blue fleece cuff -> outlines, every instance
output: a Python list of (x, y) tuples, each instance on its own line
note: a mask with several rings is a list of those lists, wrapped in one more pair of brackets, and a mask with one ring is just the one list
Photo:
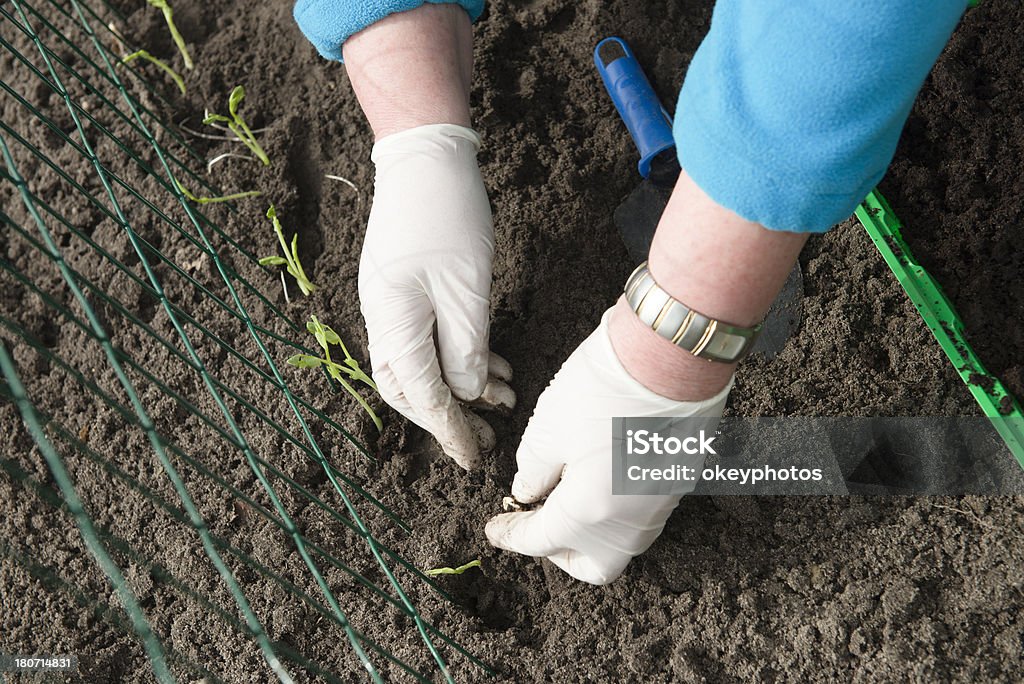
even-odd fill
[(682, 167), (712, 199), (742, 216), (773, 229), (800, 232), (823, 232), (848, 217), (885, 173), (919, 89), (965, 9), (966, 0), (848, 0), (838, 3), (831, 0), (719, 0), (714, 10), (711, 29), (692, 60), (676, 108), (673, 130)]
[(414, 9), (428, 2), (432, 4), (458, 4), (466, 10), (472, 21), (476, 21), (484, 9), (484, 0), (298, 0), (294, 6), (293, 15), (301, 30), (323, 57), (342, 62), (342, 44), (352, 35), (391, 14)]

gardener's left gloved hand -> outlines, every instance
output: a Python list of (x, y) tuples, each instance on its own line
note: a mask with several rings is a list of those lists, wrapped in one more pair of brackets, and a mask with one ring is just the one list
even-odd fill
[(448, 456), (467, 471), (479, 465), (481, 452), (494, 448), (495, 436), (490, 426), (461, 403), (480, 408), (513, 408), (516, 397), (506, 382), (512, 376), (509, 363), (489, 351), (489, 300), (494, 240), (491, 212), (476, 158), (481, 139), (470, 128), (449, 124), (419, 126), (383, 137), (373, 147), (372, 158), (376, 166), (373, 202), (361, 256), (358, 280), (361, 308), (366, 324), (373, 375), (384, 400), (406, 417), (434, 435)]
[(705, 401), (683, 402), (668, 399), (647, 389), (626, 372), (613, 349), (608, 331), (610, 309), (596, 330), (571, 355), (540, 398), (517, 452), (518, 469), (511, 492), (520, 503), (532, 503), (548, 497), (537, 510), (495, 516), (486, 526), (487, 538), (497, 547), (527, 555), (546, 558), (577, 579), (596, 585), (607, 584), (620, 576), (631, 559), (646, 550), (657, 538), (682, 495), (612, 495), (612, 417), (709, 417), (705, 429), (713, 433), (733, 382)]

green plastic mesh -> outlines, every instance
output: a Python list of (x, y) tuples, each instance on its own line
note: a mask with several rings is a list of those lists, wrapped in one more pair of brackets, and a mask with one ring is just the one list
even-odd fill
[[(242, 679), (349, 681), (266, 627), (279, 601), (300, 608), (334, 649), (348, 648), (350, 661), (374, 682), (400, 675), (423, 681), (452, 680), (447, 659), (490, 672), (485, 664), (424, 618), (414, 601), (442, 602), (449, 598), (432, 580), (387, 544), (411, 532), (408, 525), (360, 486), (374, 469), (373, 455), (337, 421), (291, 389), (281, 362), (295, 352), (310, 353), (305, 332), (253, 283), (277, 281), (242, 244), (183, 196), (175, 179), (198, 193), (221, 194), (196, 169), (204, 163), (183, 132), (158, 113), (170, 106), (163, 94), (143, 77), (139, 62), (118, 63), (135, 46), (112, 28), (122, 19), (111, 6), (46, 0), (14, 0), (0, 5), (0, 45), (3, 116), (0, 120), (0, 191), (3, 250), (0, 364), (4, 399), (16, 407), (36, 448), (0, 456), (4, 475), (78, 532), (115, 593), (88, 591), (11, 540), (0, 539), (0, 557), (13, 558), (41, 582), (120, 628), (135, 631), (158, 682), (224, 677), (178, 652), (166, 621), (150, 615), (154, 603), (134, 591), (124, 569), (143, 567), (161, 591), (207, 615), (210, 629), (235, 633), (261, 654), (266, 671), (246, 673)], [(129, 504), (153, 525), (132, 532), (116, 514), (90, 511), (90, 500)], [(190, 575), (188, 563), (205, 566), (207, 581)], [(78, 495), (83, 474), (88, 474), (90, 497)], [(182, 549), (179, 570), (167, 539)], [(352, 611), (367, 624), (353, 624)]]

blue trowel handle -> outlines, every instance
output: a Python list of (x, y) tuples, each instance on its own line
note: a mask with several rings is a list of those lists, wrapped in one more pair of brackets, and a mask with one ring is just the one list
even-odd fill
[(660, 153), (674, 146), (671, 119), (663, 107), (636, 59), (626, 43), (618, 37), (610, 37), (601, 41), (595, 48), (594, 60), (605, 86), (640, 153), (639, 172), (646, 179), (650, 173), (652, 160)]

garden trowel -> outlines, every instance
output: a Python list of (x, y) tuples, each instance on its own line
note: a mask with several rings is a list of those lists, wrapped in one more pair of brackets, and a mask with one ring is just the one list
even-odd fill
[[(637, 263), (646, 260), (655, 231), (680, 171), (672, 130), (672, 119), (662, 105), (629, 47), (621, 38), (611, 37), (600, 42), (595, 49), (594, 60), (605, 86), (640, 153), (638, 169), (643, 180), (622, 203), (614, 213), (614, 222), (633, 262)], [(789, 336), (799, 327), (802, 314), (803, 284), (800, 266), (796, 264), (783, 288), (770, 309), (752, 353), (770, 360), (780, 352)]]

